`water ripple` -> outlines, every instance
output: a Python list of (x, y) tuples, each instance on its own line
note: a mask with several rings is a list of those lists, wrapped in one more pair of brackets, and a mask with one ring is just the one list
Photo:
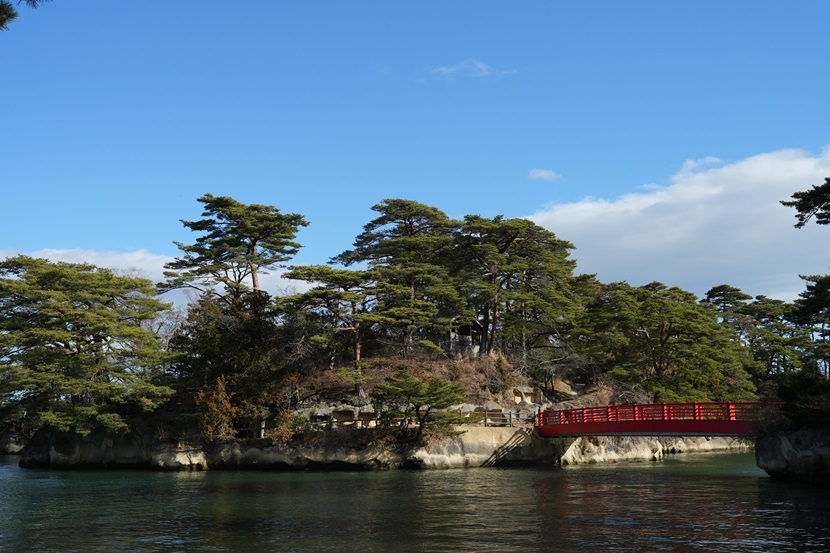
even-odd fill
[(0, 461), (0, 550), (50, 552), (238, 552), (474, 552), (478, 553), (572, 551), (713, 552), (815, 552), (830, 550), (830, 509), (821, 490), (780, 485), (752, 468), (752, 455), (713, 455), (648, 464), (532, 469), (488, 469), (420, 472), (322, 473), (216, 472), (190, 473), (24, 471)]

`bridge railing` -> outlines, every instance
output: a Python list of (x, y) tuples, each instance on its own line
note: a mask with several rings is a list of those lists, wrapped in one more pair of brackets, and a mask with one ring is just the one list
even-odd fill
[(551, 410), (539, 412), (538, 426), (545, 426), (592, 422), (650, 421), (713, 420), (726, 420), (749, 421), (757, 420), (759, 410), (774, 404), (754, 402), (721, 402), (717, 403), (684, 403), (662, 404), (633, 404), (560, 410)]

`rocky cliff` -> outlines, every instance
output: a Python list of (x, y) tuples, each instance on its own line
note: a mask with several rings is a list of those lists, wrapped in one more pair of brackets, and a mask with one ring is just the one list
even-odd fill
[(666, 454), (752, 448), (752, 443), (745, 440), (722, 438), (675, 438), (609, 437), (546, 439), (537, 437), (531, 428), (491, 428), (468, 426), (461, 435), (437, 439), (424, 447), (404, 452), (391, 447), (332, 440), (298, 446), (281, 447), (245, 445), (230, 443), (207, 447), (194, 447), (183, 445), (155, 445), (136, 437), (93, 434), (85, 437), (61, 435), (40, 436), (23, 451), (20, 464), (29, 468), (148, 468), (162, 470), (247, 469), (297, 470), (310, 469), (343, 469), (366, 470), (404, 468), (438, 469), (520, 465), (570, 465), (583, 463), (662, 460)]
[(830, 429), (802, 428), (797, 430), (778, 432), (759, 437), (757, 441), (756, 460), (759, 467), (775, 478), (826, 484), (830, 483)]
[(562, 465), (588, 463), (639, 461), (661, 461), (666, 455), (687, 453), (735, 450), (748, 450), (754, 447), (754, 441), (742, 438), (712, 437), (638, 437), (619, 436), (615, 437), (587, 437), (576, 440), (561, 457), (560, 461)]

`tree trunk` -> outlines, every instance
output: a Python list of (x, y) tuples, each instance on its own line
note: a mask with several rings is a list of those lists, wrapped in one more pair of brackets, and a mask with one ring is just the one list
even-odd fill
[(251, 271), (252, 283), (253, 291), (258, 292), (259, 290), (259, 280), (256, 266), (253, 262), (249, 262), (248, 264)]
[(487, 345), (489, 341), (490, 313), (490, 309), (488, 305), (484, 312), (484, 317), (482, 323), (482, 332), (480, 344), (479, 349), (479, 357), (485, 356), (487, 352)]
[(497, 327), (499, 320), (499, 305), (498, 301), (494, 301), (493, 310), (493, 314), (491, 324), (491, 329), (489, 339), (487, 346), (487, 353), (489, 354), (493, 351), (495, 343), (497, 332)]

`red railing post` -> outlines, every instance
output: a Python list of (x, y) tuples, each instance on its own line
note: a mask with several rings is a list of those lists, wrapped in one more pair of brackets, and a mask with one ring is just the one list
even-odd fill
[(729, 420), (736, 420), (736, 407), (734, 403), (729, 403), (728, 406)]

